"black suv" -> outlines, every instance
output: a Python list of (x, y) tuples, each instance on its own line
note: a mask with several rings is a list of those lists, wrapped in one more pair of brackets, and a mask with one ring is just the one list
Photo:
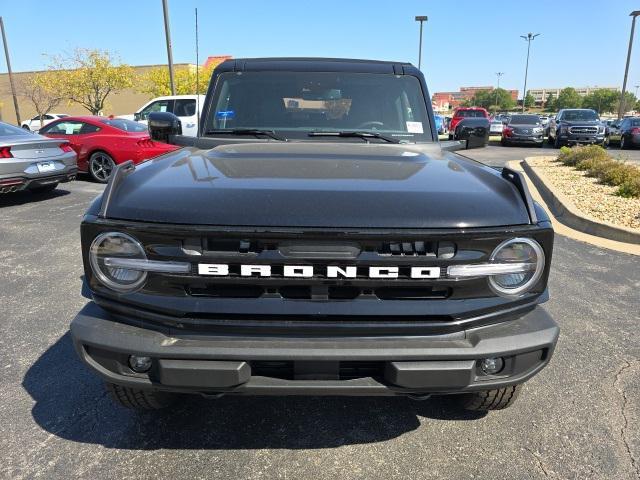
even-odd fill
[(548, 127), (548, 143), (557, 148), (567, 145), (584, 144), (598, 144), (604, 146), (609, 142), (606, 133), (606, 126), (601, 122), (597, 112), (590, 109), (561, 109), (555, 117), (551, 117)]
[(509, 169), (495, 170), (450, 151), (483, 144), (488, 130), (480, 124), (471, 124), (465, 140), (438, 143), (427, 87), (420, 71), (408, 63), (326, 59), (237, 59), (224, 62), (213, 71), (197, 138), (180, 136), (180, 119), (169, 113), (151, 113), (149, 123), (152, 137), (181, 145), (182, 149), (138, 165), (123, 164), (114, 172), (104, 193), (89, 208), (81, 224), (85, 295), (92, 300), (76, 316), (70, 328), (79, 357), (105, 380), (116, 401), (128, 407), (157, 408), (169, 405), (180, 392), (207, 395), (402, 395), (423, 400), (431, 395), (454, 394), (464, 407), (477, 410), (501, 409), (513, 403), (521, 385), (549, 363), (560, 329), (540, 304), (548, 299), (547, 283), (553, 248), (553, 228), (543, 209), (533, 202), (522, 175)]

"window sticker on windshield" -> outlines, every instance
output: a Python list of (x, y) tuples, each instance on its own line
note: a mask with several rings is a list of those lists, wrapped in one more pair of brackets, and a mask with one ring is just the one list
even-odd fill
[(407, 131), (410, 133), (420, 133), (420, 134), (424, 133), (423, 130), (423, 126), (422, 122), (407, 121), (406, 123)]
[(233, 119), (235, 115), (235, 111), (231, 110), (226, 110), (228, 111), (220, 111), (216, 112), (216, 118), (221, 120), (224, 119)]

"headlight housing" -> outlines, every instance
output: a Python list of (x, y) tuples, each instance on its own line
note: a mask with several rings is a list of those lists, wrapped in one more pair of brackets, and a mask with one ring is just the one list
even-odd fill
[(534, 287), (544, 272), (545, 258), (543, 249), (535, 240), (527, 238), (514, 238), (503, 242), (491, 253), (490, 263), (510, 265), (514, 267), (512, 272), (489, 276), (489, 283), (492, 289), (499, 294), (510, 296), (523, 294)]
[(114, 259), (120, 259), (146, 261), (146, 255), (143, 247), (136, 239), (127, 234), (119, 232), (104, 232), (97, 236), (93, 241), (90, 247), (89, 254), (90, 264), (93, 272), (97, 279), (106, 286), (120, 293), (129, 293), (135, 291), (143, 285), (147, 277), (146, 271), (107, 265)]

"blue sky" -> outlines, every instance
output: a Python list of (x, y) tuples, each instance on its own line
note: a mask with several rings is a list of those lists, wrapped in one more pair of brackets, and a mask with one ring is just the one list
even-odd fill
[[(423, 49), (423, 67), (431, 92), (454, 89), (463, 86), (495, 84), (497, 71), (504, 71), (500, 86), (522, 90), (527, 43), (518, 37), (530, 31), (542, 34), (533, 42), (528, 84), (529, 88), (575, 85), (621, 86), (631, 21), (628, 13), (640, 8), (640, 1), (620, 0), (605, 2), (596, 0), (519, 2), (495, 0), (491, 2), (441, 0), (437, 1), (323, 0), (318, 2), (246, 0), (241, 1), (169, 0), (175, 62), (195, 62), (193, 17), (195, 6), (200, 12), (200, 56), (227, 54), (237, 57), (280, 56), (318, 56), (368, 58), (417, 62), (418, 24), (412, 19), (416, 15), (429, 15), (429, 21), (425, 25)], [(161, 0), (126, 0), (53, 2), (29, 0), (0, 0), (0, 14), (4, 17), (14, 71), (42, 69), (47, 65), (46, 54), (58, 54), (79, 47), (107, 49), (116, 52), (123, 61), (133, 65), (166, 63)], [(640, 83), (640, 24), (639, 20), (629, 76), (631, 88)], [(7, 71), (2, 57), (0, 71)]]

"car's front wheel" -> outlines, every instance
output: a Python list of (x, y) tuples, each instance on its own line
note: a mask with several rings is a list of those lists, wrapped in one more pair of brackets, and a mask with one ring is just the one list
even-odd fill
[(98, 151), (100, 152), (95, 152), (90, 156), (89, 163), (89, 173), (93, 179), (101, 183), (107, 183), (110, 176), (115, 167), (115, 163), (111, 156), (104, 152)]
[(157, 410), (165, 408), (171, 405), (176, 399), (176, 395), (168, 392), (164, 392), (153, 390), (146, 390), (131, 388), (106, 382), (106, 387), (114, 401), (121, 406), (132, 409), (147, 410)]
[(461, 397), (463, 408), (473, 411), (481, 411), (500, 410), (511, 406), (516, 400), (522, 387), (521, 385), (515, 385), (497, 389), (480, 391), (462, 395)]
[(554, 148), (560, 148), (564, 145), (563, 144), (558, 137), (558, 135), (557, 134), (554, 138), (553, 143)]
[(620, 149), (627, 149), (628, 147), (627, 143), (626, 143), (624, 135), (620, 137), (620, 145), (619, 143)]

